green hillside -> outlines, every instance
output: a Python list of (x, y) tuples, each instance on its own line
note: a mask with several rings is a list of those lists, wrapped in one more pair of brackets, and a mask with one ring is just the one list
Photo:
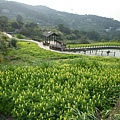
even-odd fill
[(24, 19), (25, 22), (32, 22), (39, 23), (39, 26), (55, 26), (59, 24), (64, 24), (70, 28), (73, 29), (83, 30), (87, 31), (89, 30), (93, 30), (97, 31), (101, 33), (105, 32), (105, 29), (109, 29), (115, 31), (120, 27), (120, 22), (116, 20), (110, 19), (112, 18), (108, 18), (92, 15), (81, 15), (69, 13), (57, 11), (52, 9), (45, 6), (39, 6), (41, 5), (35, 6), (33, 6), (20, 3), (16, 2), (8, 1), (6, 1), (2, 0), (5, 2), (1, 2), (0, 5), (0, 15), (2, 16), (4, 15), (12, 19), (15, 19), (17, 15), (21, 15)]

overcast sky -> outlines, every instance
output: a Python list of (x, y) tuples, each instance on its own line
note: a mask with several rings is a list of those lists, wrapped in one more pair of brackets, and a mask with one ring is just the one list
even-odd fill
[(114, 18), (115, 20), (119, 20), (120, 22), (120, 0), (10, 0), (13, 1), (19, 1), (17, 2), (25, 3), (31, 5), (43, 5), (51, 8), (54, 9), (61, 11), (69, 12), (79, 14), (81, 15), (88, 14), (96, 15), (110, 18)]

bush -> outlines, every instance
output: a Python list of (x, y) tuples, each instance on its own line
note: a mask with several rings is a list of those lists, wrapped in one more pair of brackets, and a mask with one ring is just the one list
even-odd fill
[(5, 51), (7, 47), (7, 41), (8, 37), (2, 33), (0, 33), (0, 51)]
[(0, 56), (0, 64), (3, 60), (3, 57), (1, 53)]
[(20, 34), (17, 34), (16, 37), (20, 39), (24, 39), (24, 36)]
[(15, 47), (16, 49), (17, 45), (16, 42), (17, 44), (17, 40), (13, 38), (12, 37), (11, 42), (10, 40), (8, 46), (11, 47)]
[(88, 40), (81, 40), (81, 42), (79, 43), (84, 44), (90, 44)]

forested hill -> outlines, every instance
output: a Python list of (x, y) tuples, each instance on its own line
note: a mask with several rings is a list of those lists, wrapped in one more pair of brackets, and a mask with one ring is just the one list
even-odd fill
[(20, 3), (11, 1), (0, 0), (0, 16), (7, 16), (8, 18), (15, 19), (17, 15), (21, 15), (22, 16), (24, 21), (27, 22), (32, 22), (39, 23), (40, 26), (54, 26), (59, 24), (63, 24), (68, 26), (68, 27), (72, 29), (85, 30), (94, 30), (98, 32), (104, 32), (105, 30), (110, 31), (108, 30), (113, 30), (115, 31), (120, 29), (120, 22), (111, 18), (107, 18), (93, 15), (81, 15), (69, 13), (57, 11), (47, 7), (38, 5), (39, 6), (33, 6)]

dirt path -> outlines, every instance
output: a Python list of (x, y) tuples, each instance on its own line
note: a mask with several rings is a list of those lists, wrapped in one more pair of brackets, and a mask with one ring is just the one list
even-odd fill
[(114, 120), (112, 119), (116, 120), (120, 120), (120, 98), (119, 98), (116, 104), (115, 105), (115, 106), (110, 113), (109, 117), (105, 120)]
[(40, 42), (32, 40), (20, 39), (18, 40), (23, 41), (33, 42), (37, 44), (38, 44), (39, 47), (44, 49), (47, 50), (60, 53), (69, 54), (79, 54), (81, 53), (68, 52), (62, 51), (58, 51), (50, 49), (49, 46), (47, 46), (43, 45), (43, 42)]
[(12, 38), (12, 35), (8, 34), (5, 32), (2, 33), (6, 35), (10, 38)]
[[(93, 53), (91, 54), (87, 52), (85, 54), (82, 50), (82, 52), (73, 52), (61, 51), (53, 50), (48, 47), (50, 46), (46, 46), (42, 44), (44, 43), (32, 40), (21, 39), (17, 39), (23, 41), (33, 42), (37, 44), (38, 44), (39, 47), (44, 49), (47, 50), (59, 53), (66, 54), (80, 54), (78, 55), (82, 54), (80, 55), (91, 56), (101, 56), (99, 52), (99, 54)], [(105, 55), (102, 56), (104, 56), (107, 57), (105, 56), (109, 57), (116, 57), (120, 58), (120, 57), (118, 53), (118, 52), (115, 53), (118, 55), (115, 56), (113, 54), (109, 56)], [(13, 38), (12, 37), (11, 35), (4, 32), (4, 34), (6, 34), (9, 38)], [(52, 40), (51, 43), (54, 43)], [(112, 55), (113, 55), (113, 56), (112, 56)]]
[[(32, 40), (21, 39), (17, 39), (23, 41), (33, 42), (37, 44), (38, 44), (39, 47), (45, 49), (45, 50), (49, 50), (55, 52), (69, 54), (81, 54), (79, 53), (68, 52), (62, 51), (58, 51), (50, 49), (49, 46), (45, 46), (44, 47), (43, 42), (40, 42)], [(2, 33), (6, 35), (10, 38), (13, 38), (12, 35), (8, 34), (4, 32)], [(51, 42), (52, 44), (52, 41)]]

